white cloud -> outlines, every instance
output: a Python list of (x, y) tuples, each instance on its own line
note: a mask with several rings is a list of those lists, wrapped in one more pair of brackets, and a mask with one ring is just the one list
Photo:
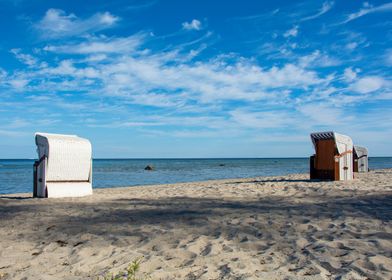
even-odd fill
[(96, 62), (105, 60), (109, 57), (107, 55), (100, 53), (102, 54), (93, 54), (89, 56), (84, 60), (87, 62)]
[(349, 14), (346, 19), (341, 23), (346, 23), (366, 15), (368, 14), (375, 13), (392, 11), (392, 3), (388, 3), (378, 6), (374, 7), (365, 2), (364, 5), (364, 7), (357, 12), (355, 13)]
[(5, 80), (7, 77), (7, 73), (4, 69), (0, 68), (0, 81), (5, 81)]
[(355, 71), (350, 67), (349, 67), (344, 70), (344, 77), (347, 82), (351, 82), (357, 78), (357, 71), (359, 70), (355, 70)]
[[(16, 69), (0, 70), (1, 106), (5, 112), (24, 112), (28, 115), (54, 113), (64, 129), (86, 125), (95, 127), (114, 128), (134, 132), (163, 134), (168, 137), (202, 137), (238, 136), (247, 142), (251, 136), (262, 137), (271, 131), (282, 134), (265, 141), (292, 141), (290, 134), (305, 135), (315, 127), (337, 129), (352, 126), (354, 122), (347, 122), (365, 104), (369, 103), (369, 95), (360, 93), (371, 93), (371, 103), (368, 109), (392, 99), (387, 73), (379, 74), (383, 69), (374, 69), (373, 64), (366, 67), (372, 74), (359, 72), (355, 67), (319, 68), (340, 65), (344, 62), (348, 65), (359, 65), (360, 61), (352, 61), (362, 54), (356, 51), (354, 56), (347, 49), (359, 49), (364, 46), (359, 37), (348, 36), (339, 42), (339, 49), (333, 44), (327, 53), (317, 42), (292, 40), (302, 32), (302, 25), (297, 26), (299, 14), (285, 9), (269, 16), (275, 22), (289, 15), (293, 25), (287, 25), (283, 22), (274, 29), (266, 25), (267, 32), (281, 34), (270, 42), (270, 51), (255, 53), (255, 57), (243, 57), (235, 53), (225, 53), (213, 57), (210, 44), (217, 35), (206, 35), (181, 44), (176, 44), (180, 39), (191, 35), (184, 31), (162, 36), (149, 36), (147, 31), (127, 37), (111, 37), (93, 33), (114, 26), (119, 19), (108, 12), (85, 16), (69, 14), (58, 10), (52, 11), (35, 27), (43, 33), (44, 24), (52, 23), (59, 31), (48, 28), (47, 38), (59, 38), (63, 36), (79, 36), (59, 41), (45, 43), (46, 47), (27, 54), (25, 49), (11, 49), (15, 57), (28, 66), (16, 64)], [(320, 17), (332, 8), (333, 2), (325, 2), (321, 8), (302, 20), (309, 20)], [(205, 29), (204, 22), (193, 20), (182, 25), (185, 30), (196, 30)], [(383, 53), (372, 53), (372, 57), (382, 57), (387, 65), (392, 65), (392, 50)], [(16, 119), (9, 124), (20, 129), (31, 126), (22, 119)], [(249, 43), (253, 46), (263, 44), (263, 39), (257, 39)], [(364, 130), (373, 127), (368, 118)], [(6, 131), (8, 127), (0, 127), (0, 134)], [(245, 23), (259, 26), (260, 21)], [(208, 55), (200, 55), (206, 48)], [(347, 34), (341, 31), (339, 39)], [(260, 38), (271, 38), (263, 34)]]
[(80, 19), (75, 15), (71, 13), (67, 15), (63, 10), (57, 9), (48, 9), (44, 17), (35, 25), (35, 28), (41, 33), (41, 37), (46, 38), (57, 38), (82, 35), (86, 33), (93, 32), (109, 28), (113, 26), (119, 19), (119, 17), (113, 15), (108, 12), (101, 13), (97, 13), (90, 17), (86, 19)]
[[(287, 64), (280, 68), (275, 67), (265, 70), (252, 63), (244, 61), (228, 65), (225, 58), (191, 64), (181, 64), (169, 65), (170, 61), (160, 57), (147, 57), (138, 58), (127, 58), (102, 69), (103, 84), (106, 85), (106, 91), (116, 95), (134, 96), (134, 94), (153, 92), (157, 89), (167, 92), (187, 93), (186, 98), (195, 98), (204, 103), (208, 103), (218, 100), (250, 100), (273, 99), (274, 95), (267, 95), (264, 90), (287, 87), (299, 88), (315, 85), (323, 82), (315, 72), (305, 70), (293, 64)], [(172, 99), (176, 97), (172, 94), (167, 94)]]
[(10, 52), (21, 62), (29, 66), (33, 66), (37, 64), (38, 62), (38, 60), (34, 57), (32, 55), (26, 54), (21, 53), (21, 50), (19, 49), (11, 49)]
[(13, 88), (18, 91), (22, 90), (28, 85), (29, 81), (29, 80), (21, 78), (16, 78), (8, 81), (8, 82), (11, 86)]
[[(223, 129), (227, 131), (229, 129), (230, 123), (226, 119), (222, 117), (210, 116), (194, 116), (174, 115), (176, 116), (168, 115), (145, 115), (141, 116), (135, 116), (125, 121), (119, 121), (99, 123), (92, 122), (88, 125), (91, 127), (108, 127), (112, 128), (121, 127), (165, 127), (169, 126), (177, 128), (183, 127), (185, 122), (188, 129), (200, 128), (207, 129), (212, 129), (215, 131)], [(165, 135), (168, 135), (173, 133), (172, 129), (170, 132), (166, 132)], [(162, 133), (163, 132), (155, 131), (158, 133)], [(197, 133), (198, 130), (194, 131)]]
[(358, 47), (358, 43), (356, 42), (351, 42), (347, 44), (346, 45), (346, 49), (351, 50), (353, 50), (357, 48)]
[[(268, 94), (265, 92), (289, 87), (294, 88), (303, 88), (326, 82), (313, 71), (306, 70), (299, 65), (291, 64), (264, 69), (248, 59), (234, 56), (222, 56), (203, 62), (199, 61), (193, 62), (189, 59), (188, 51), (183, 54), (177, 49), (153, 53), (142, 49), (143, 37), (118, 38), (109, 42), (106, 38), (94, 38), (94, 44), (87, 42), (80, 44), (47, 47), (46, 50), (84, 54), (89, 54), (104, 50), (108, 56), (110, 51), (122, 50), (118, 57), (112, 54), (105, 60), (89, 60), (90, 68), (85, 67), (81, 68), (70, 61), (62, 60), (57, 67), (47, 68), (41, 71), (42, 74), (63, 75), (80, 79), (95, 78), (104, 94), (125, 98), (136, 104), (154, 105), (159, 107), (178, 106), (184, 106), (184, 100), (195, 100), (205, 103), (210, 103), (217, 100), (250, 100), (275, 99), (275, 93)], [(118, 44), (123, 41), (134, 41), (129, 49), (120, 47), (127, 44)], [(132, 50), (139, 45), (139, 50)], [(92, 47), (97, 45), (106, 47)]]
[(182, 25), (183, 29), (188, 30), (200, 30), (202, 29), (202, 25), (200, 21), (196, 19), (194, 19), (190, 22), (183, 22)]
[(385, 58), (386, 63), (388, 66), (392, 66), (392, 49), (390, 49), (386, 51)]
[(165, 125), (165, 123), (149, 121), (148, 122), (144, 121), (127, 121), (121, 122), (103, 123), (97, 123), (97, 121), (92, 119), (88, 125), (90, 127), (100, 127), (109, 128), (128, 127), (149, 127), (160, 126)]
[(238, 109), (230, 112), (231, 118), (233, 121), (242, 127), (255, 128), (263, 129), (268, 128), (282, 128), (290, 126), (293, 122), (293, 117), (286, 112), (282, 110), (270, 111), (258, 111), (254, 112), (241, 109)]
[(386, 83), (386, 82), (383, 78), (376, 76), (368, 76), (357, 80), (351, 87), (351, 89), (357, 92), (362, 93), (368, 93), (376, 91), (382, 88)]
[(22, 119), (15, 119), (13, 120), (7, 124), (7, 128), (15, 129), (16, 128), (26, 127), (32, 124), (27, 121)]
[(317, 50), (315, 51), (309, 55), (304, 56), (300, 57), (299, 62), (302, 67), (327, 67), (336, 66), (342, 63), (336, 58), (332, 57), (327, 54), (323, 53), (318, 50)]
[[(67, 44), (60, 46), (47, 46), (44, 50), (60, 53), (79, 54), (72, 59), (65, 59), (58, 61), (47, 61), (46, 66), (32, 71), (24, 70), (17, 76), (9, 77), (14, 79), (30, 81), (29, 90), (72, 91), (86, 91), (96, 94), (121, 98), (131, 103), (165, 108), (170, 107), (184, 108), (193, 103), (213, 104), (230, 100), (250, 101), (281, 102), (287, 98), (286, 89), (292, 90), (297, 89), (303, 90), (329, 81), (319, 77), (315, 71), (307, 70), (303, 65), (290, 63), (264, 69), (252, 60), (234, 55), (222, 55), (206, 61), (198, 61), (196, 52), (190, 59), (188, 50), (174, 49), (154, 52), (143, 49), (144, 37), (135, 35), (125, 38), (116, 38), (111, 40), (105, 37), (86, 38), (84, 43)], [(28, 83), (14, 81), (14, 87), (22, 87)]]
[(294, 27), (286, 31), (283, 35), (285, 38), (290, 37), (296, 37), (298, 34), (298, 28), (299, 30), (298, 26), (294, 26)]
[(119, 18), (113, 15), (108, 12), (104, 12), (103, 14), (97, 14), (96, 16), (100, 23), (104, 25), (110, 26), (116, 23), (119, 19)]
[(88, 41), (77, 44), (47, 45), (43, 50), (47, 51), (59, 53), (78, 54), (93, 54), (116, 53), (120, 53), (125, 54), (136, 51), (145, 36), (142, 34), (138, 34), (136, 35), (124, 38), (115, 38), (115, 39), (103, 37), (91, 38)]
[(0, 129), (0, 134), (1, 136), (12, 137), (19, 137), (29, 135), (29, 133), (22, 131), (24, 132), (19, 131), (9, 130)]
[(328, 12), (333, 7), (334, 3), (333, 1), (327, 1), (323, 3), (321, 8), (320, 8), (319, 12), (313, 15), (306, 17), (302, 19), (301, 20), (301, 21), (305, 21), (314, 19), (319, 17)]
[(311, 103), (306, 104), (298, 106), (298, 111), (302, 113), (306, 117), (308, 118), (307, 121), (308, 122), (318, 126), (322, 125), (325, 126), (330, 126), (335, 127), (340, 125), (345, 122), (343, 116), (344, 115), (342, 109), (333, 106), (329, 104)]
[[(4, 76), (7, 85), (15, 89), (23, 89), (26, 94), (46, 92), (87, 95), (89, 100), (68, 102), (64, 100), (44, 101), (53, 103), (53, 107), (74, 113), (84, 111), (92, 114), (104, 112), (113, 118), (102, 126), (110, 127), (109, 122), (130, 129), (152, 128), (158, 131), (168, 127), (176, 127), (174, 134), (184, 137), (188, 135), (197, 135), (197, 131), (204, 131), (208, 137), (218, 134), (222, 127), (236, 131), (280, 129), (309, 129), (311, 124), (326, 125), (341, 124), (342, 108), (327, 104), (340, 104), (344, 97), (341, 88), (333, 86), (334, 74), (324, 76), (311, 68), (337, 64), (332, 57), (318, 50), (291, 63), (284, 63), (268, 67), (261, 66), (255, 59), (242, 57), (235, 54), (226, 54), (201, 60), (197, 51), (189, 58), (190, 50), (196, 49), (194, 45), (183, 44), (173, 48), (151, 50), (145, 48), (148, 38), (137, 34), (126, 38), (89, 37), (59, 45), (48, 45), (46, 51), (56, 52), (56, 56), (48, 55), (44, 52), (36, 52), (37, 57), (46, 63), (44, 67), (24, 68)], [(344, 74), (344, 80), (355, 85), (358, 81), (356, 69), (347, 68)], [(148, 110), (134, 118), (126, 116), (142, 106), (156, 107)], [(98, 99), (116, 105), (99, 105)], [(354, 102), (360, 102), (365, 96), (358, 94)], [(379, 99), (379, 94), (375, 92), (374, 97)], [(303, 120), (311, 120), (310, 124)], [(195, 133), (187, 128), (195, 129)], [(111, 112), (116, 112), (114, 118)]]

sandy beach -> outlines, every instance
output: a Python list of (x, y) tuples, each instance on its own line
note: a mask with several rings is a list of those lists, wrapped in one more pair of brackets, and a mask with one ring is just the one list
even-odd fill
[(166, 185), (105, 189), (95, 189), (92, 197), (61, 199), (32, 199), (28, 194), (0, 195), (0, 279), (95, 279), (107, 271), (116, 272), (125, 268), (134, 258), (143, 257), (141, 272), (146, 272), (154, 279), (392, 279), (392, 168), (363, 174), (356, 174), (356, 179), (349, 182), (324, 182), (308, 181), (308, 174), (295, 174), (286, 176), (223, 180)]

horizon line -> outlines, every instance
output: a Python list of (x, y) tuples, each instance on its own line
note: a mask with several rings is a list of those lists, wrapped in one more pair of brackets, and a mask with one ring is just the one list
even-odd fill
[[(299, 157), (147, 157), (143, 158), (141, 157), (129, 158), (103, 157), (91, 158), (94, 160), (184, 160), (191, 159), (189, 160), (197, 159), (201, 159), (199, 160), (206, 159), (252, 159), (305, 159), (310, 157), (308, 156), (304, 156), (306, 157), (297, 156)], [(0, 158), (0, 160), (35, 160), (38, 158)], [(369, 158), (388, 158), (392, 157), (392, 155), (388, 155), (384, 156), (369, 156)]]

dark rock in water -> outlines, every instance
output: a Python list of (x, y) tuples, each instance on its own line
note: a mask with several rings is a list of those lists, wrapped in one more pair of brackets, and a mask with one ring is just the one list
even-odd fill
[(219, 166), (225, 166), (225, 164), (219, 164)]
[(151, 165), (147, 165), (144, 169), (149, 171), (153, 171), (154, 169), (155, 168)]

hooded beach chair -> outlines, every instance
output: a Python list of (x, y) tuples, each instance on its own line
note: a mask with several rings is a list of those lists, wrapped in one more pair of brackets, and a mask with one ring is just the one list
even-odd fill
[(368, 150), (364, 147), (359, 146), (355, 145), (354, 147), (353, 158), (353, 171), (356, 172), (368, 172)]
[(91, 144), (88, 139), (81, 138), (75, 135), (66, 135), (43, 133), (35, 133), (35, 139), (39, 160), (34, 163), (34, 186), (33, 197), (78, 197), (92, 194), (92, 149)]
[(314, 155), (310, 157), (310, 179), (335, 180), (349, 180), (353, 179), (353, 144), (352, 139), (348, 136), (329, 131), (330, 132), (319, 132), (311, 134), (311, 139), (313, 143), (315, 151)]

